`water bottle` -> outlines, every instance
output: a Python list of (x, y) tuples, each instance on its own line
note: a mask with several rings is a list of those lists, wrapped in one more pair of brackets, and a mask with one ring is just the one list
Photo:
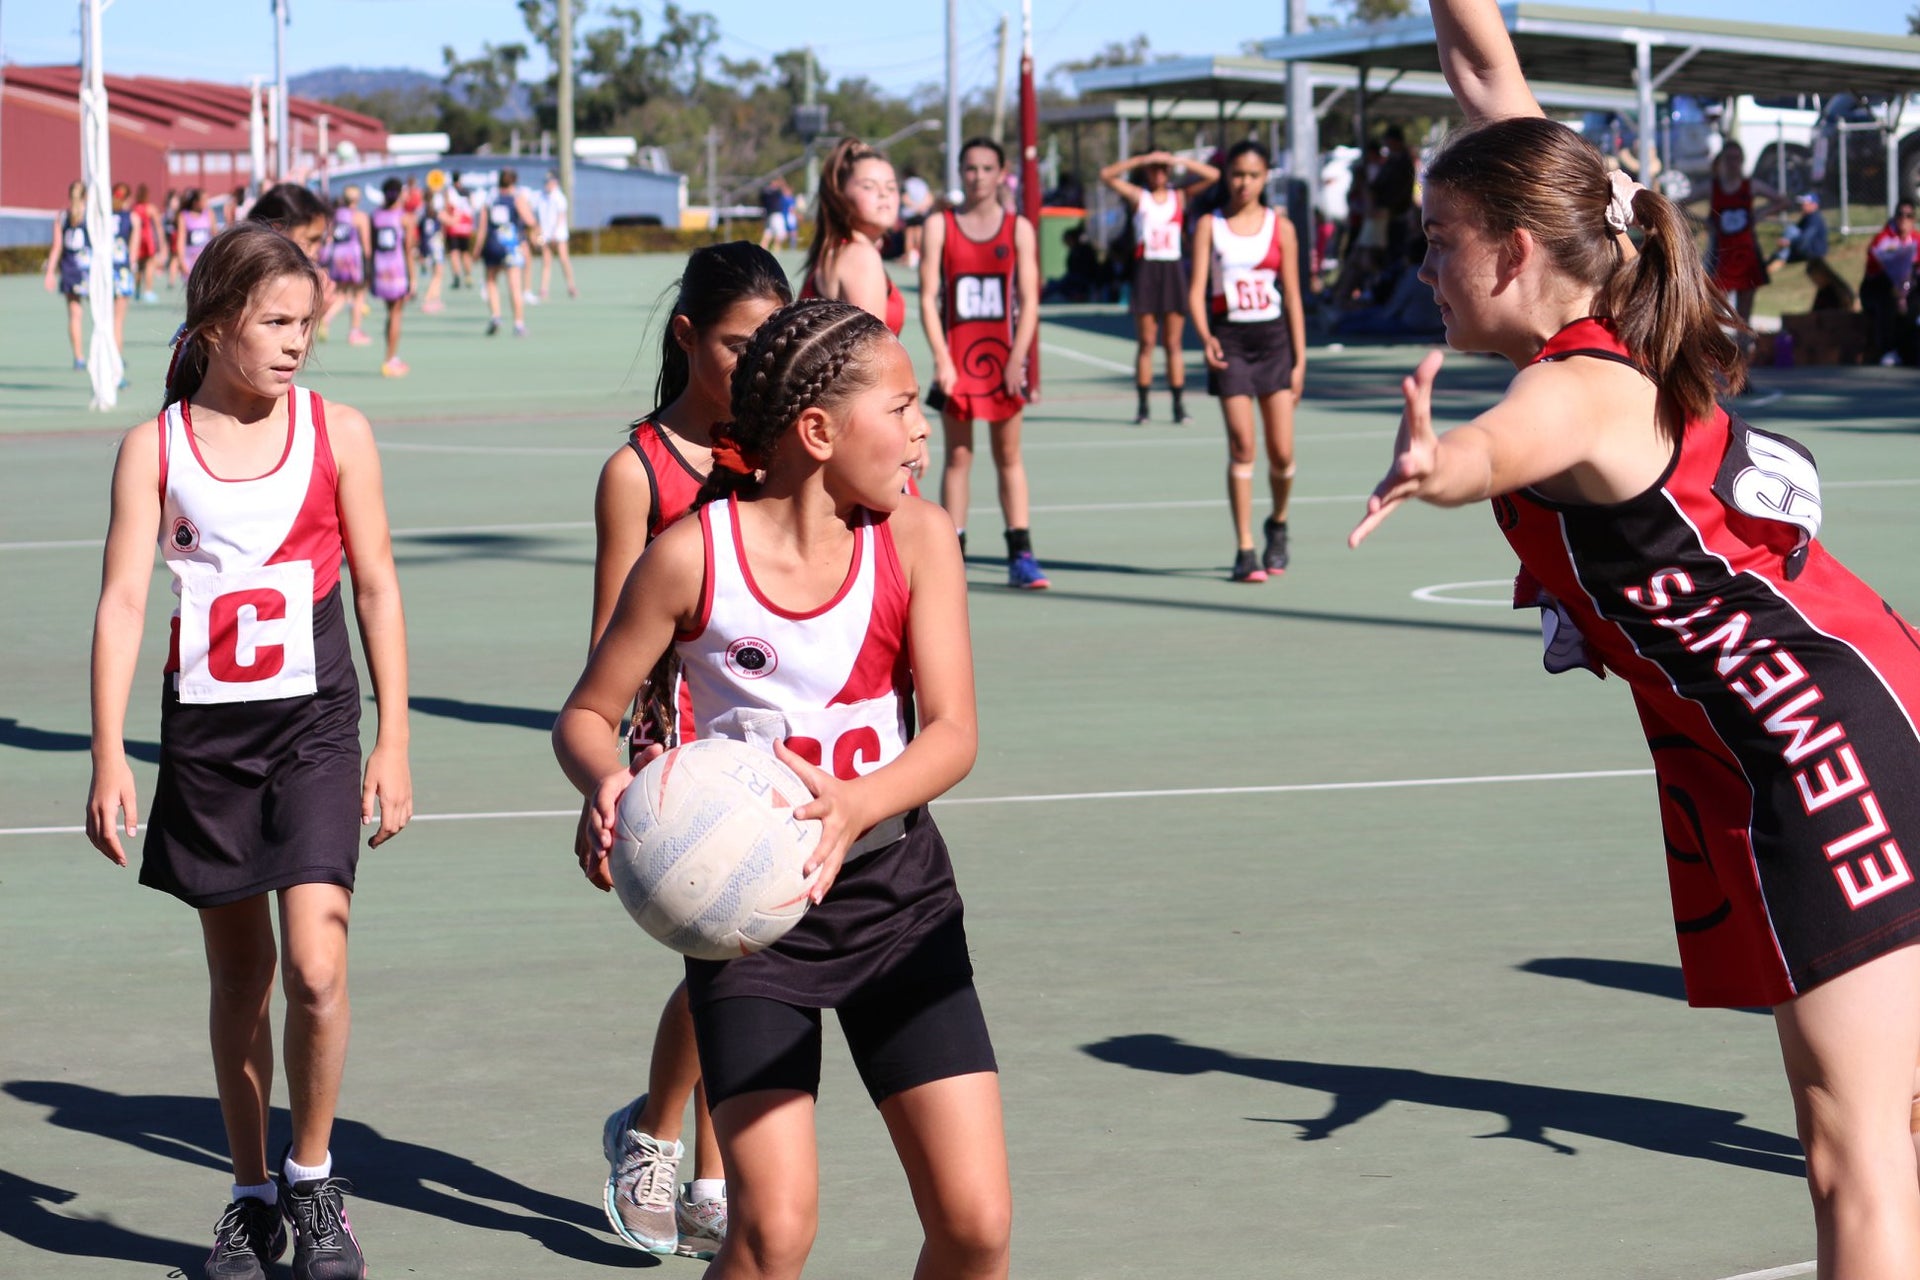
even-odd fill
[(1777, 368), (1791, 368), (1794, 363), (1794, 340), (1791, 330), (1783, 328), (1777, 334), (1773, 350), (1773, 365)]

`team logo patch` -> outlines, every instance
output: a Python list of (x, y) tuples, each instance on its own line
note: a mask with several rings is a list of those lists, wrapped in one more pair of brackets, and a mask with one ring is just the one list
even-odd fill
[(995, 258), (998, 260), (1005, 260), (1009, 255), (1009, 251), (1006, 245), (996, 245), (994, 251)]
[(1787, 557), (1785, 571), (1790, 580), (1798, 575), (1806, 560), (1808, 545), (1818, 534), (1823, 514), (1819, 477), (1811, 452), (1788, 438), (1757, 430), (1735, 418), (1730, 424), (1730, 441), (1714, 485), (1714, 491), (1723, 502), (1748, 516), (1797, 526), (1801, 532), (1796, 549)]
[(763, 639), (751, 637), (745, 637), (731, 643), (726, 652), (725, 658), (728, 669), (735, 675), (743, 679), (760, 679), (772, 674), (778, 667), (778, 656), (772, 645)]
[(170, 543), (177, 550), (183, 552), (192, 552), (198, 548), (200, 540), (199, 532), (191, 520), (184, 516), (176, 517), (170, 535)]

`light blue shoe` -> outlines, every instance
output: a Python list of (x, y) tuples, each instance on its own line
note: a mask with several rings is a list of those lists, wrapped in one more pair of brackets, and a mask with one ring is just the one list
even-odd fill
[(603, 1207), (610, 1225), (621, 1238), (637, 1248), (655, 1254), (674, 1254), (679, 1243), (676, 1215), (677, 1175), (683, 1147), (679, 1142), (665, 1143), (630, 1127), (630, 1118), (644, 1109), (646, 1094), (611, 1113), (603, 1127), (603, 1152), (611, 1168), (604, 1190)]

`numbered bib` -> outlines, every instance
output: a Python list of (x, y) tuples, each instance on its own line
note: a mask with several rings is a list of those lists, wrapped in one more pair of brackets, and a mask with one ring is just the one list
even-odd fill
[(1720, 211), (1720, 230), (1722, 234), (1737, 234), (1746, 230), (1750, 222), (1750, 213), (1747, 209), (1733, 208)]
[(1146, 227), (1144, 246), (1144, 257), (1149, 260), (1162, 261), (1177, 261), (1182, 257), (1181, 231), (1179, 223), (1163, 223)]
[[(703, 735), (732, 738), (772, 754), (775, 743), (782, 743), (794, 754), (841, 779), (850, 781), (870, 773), (897, 758), (905, 746), (893, 699), (874, 699), (816, 709), (775, 710), (760, 708), (736, 708), (706, 723)], [(887, 846), (905, 834), (904, 814), (882, 821), (862, 835), (849, 851), (849, 858)]]
[(297, 561), (213, 574), (206, 565), (180, 564), (179, 667), (176, 686), (181, 703), (209, 704), (309, 696), (317, 691), (313, 622), (313, 567), (310, 561)]
[(1273, 270), (1260, 268), (1230, 268), (1223, 273), (1222, 285), (1226, 306), (1226, 318), (1229, 322), (1245, 323), (1277, 320), (1281, 314), (1281, 302), (1275, 282), (1276, 274)]
[(956, 314), (954, 319), (960, 321), (998, 321), (1006, 319), (1008, 314), (1007, 276), (996, 275), (960, 275), (954, 280), (953, 293)]

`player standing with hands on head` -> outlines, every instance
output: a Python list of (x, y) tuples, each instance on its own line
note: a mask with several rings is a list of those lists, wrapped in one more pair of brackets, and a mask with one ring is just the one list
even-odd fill
[[(654, 410), (634, 426), (627, 442), (603, 466), (595, 499), (596, 550), (590, 650), (602, 637), (633, 567), (651, 541), (691, 509), (712, 468), (713, 426), (730, 418), (730, 380), (739, 356), (761, 322), (792, 299), (783, 270), (768, 251), (742, 241), (701, 248), (689, 257), (663, 338)], [(602, 1202), (614, 1231), (629, 1243), (646, 1251), (710, 1258), (728, 1229), (725, 1175), (704, 1093), (685, 983), (673, 991), (660, 1018), (651, 1051), (647, 1091), (615, 1111), (603, 1126), (602, 1147), (610, 1167)], [(669, 657), (648, 676), (633, 707), (631, 755), (637, 765), (694, 730), (682, 721), (678, 662)], [(675, 1195), (684, 1113), (690, 1098), (695, 1101), (694, 1180), (685, 1195)]]
[(1020, 449), (1023, 410), (1027, 397), (1027, 361), (1037, 335), (1040, 287), (1036, 238), (1032, 224), (1000, 203), (1005, 176), (1004, 151), (985, 137), (968, 140), (961, 149), (963, 204), (926, 220), (920, 266), (920, 311), (937, 368), (929, 402), (941, 409), (946, 448), (940, 500), (957, 527), (964, 553), (975, 420), (986, 420), (1004, 521), (1010, 587), (1042, 590), (1050, 585), (1031, 547), (1027, 475)]
[[(1221, 174), (1212, 165), (1158, 151), (1117, 161), (1101, 170), (1100, 178), (1132, 208), (1134, 259), (1128, 302), (1136, 327), (1137, 425), (1148, 422), (1153, 355), (1156, 344), (1164, 344), (1174, 423), (1190, 421), (1184, 406), (1185, 368), (1181, 345), (1189, 288), (1185, 258), (1184, 227), (1186, 201), (1184, 193), (1171, 187), (1172, 167), (1182, 165), (1203, 184), (1217, 183)], [(1137, 185), (1125, 176), (1137, 171), (1143, 185)]]
[[(126, 434), (118, 453), (92, 657), (93, 771), (85, 823), (90, 841), (116, 864), (127, 864), (118, 825), (137, 835), (137, 802), (123, 738), (157, 539), (180, 602), (162, 691), (160, 771), (139, 878), (197, 908), (210, 975), (212, 1060), (233, 1168), (231, 1202), (219, 1220), (206, 1272), (210, 1280), (260, 1280), (294, 1233), (293, 1280), (362, 1277), (365, 1264), (341, 1202), (350, 1185), (334, 1175), (329, 1143), (348, 1045), (347, 940), (360, 824), (379, 823), (368, 844), (378, 848), (411, 817), (404, 621), (373, 434), (363, 415), (295, 384), (320, 310), (320, 274), (293, 242), (266, 225), (242, 223), (213, 238), (187, 281), (187, 318), (168, 373), (164, 411)], [(276, 1168), (267, 1163), (274, 1060), (269, 1008), (277, 958), (287, 999), (284, 1051), (293, 1135)], [(359, 698), (339, 580), (344, 557), (375, 692), (379, 735), (361, 776)]]
[[(1238, 544), (1231, 579), (1255, 583), (1286, 570), (1289, 563), (1287, 513), (1294, 473), (1293, 416), (1303, 391), (1305, 374), (1305, 322), (1299, 282), (1297, 236), (1289, 218), (1264, 203), (1271, 161), (1263, 145), (1246, 139), (1229, 150), (1226, 157), (1226, 207), (1197, 221), (1194, 243), (1195, 261), (1207, 268), (1194, 272), (1189, 306), (1209, 369), (1209, 391), (1220, 400), (1229, 442), (1228, 496)], [(1251, 524), (1252, 478), (1256, 453), (1253, 416), (1257, 400), (1264, 429), (1273, 510), (1263, 527), (1265, 550), (1256, 553)]]
[(1409, 498), (1449, 507), (1487, 500), (1523, 565), (1516, 598), (1545, 611), (1549, 670), (1607, 669), (1630, 685), (1653, 754), (1682, 967), (1691, 1004), (1773, 1007), (1816, 1214), (1819, 1275), (1827, 1280), (1909, 1280), (1920, 1273), (1920, 1183), (1912, 1125), (1920, 1041), (1920, 893), (1909, 858), (1920, 849), (1920, 635), (1818, 543), (1820, 483), (1811, 458), (1797, 443), (1752, 428), (1715, 403), (1741, 383), (1736, 316), (1704, 272), (1685, 215), (1657, 192), (1640, 188), (1570, 130), (1545, 119), (1528, 89), (1495, 0), (1434, 0), (1441, 64), (1471, 124), (1431, 159), (1424, 188), (1428, 254), (1423, 266), (1456, 349), (1504, 355), (1519, 371), (1502, 402), (1466, 425), (1436, 436), (1429, 397), (1442, 356), (1432, 353), (1407, 380), (1397, 456), (1350, 540), (1356, 544)]
[(778, 754), (815, 793), (793, 816), (823, 823), (811, 864), (813, 905), (788, 935), (765, 950), (727, 962), (686, 960), (687, 984), (708, 1097), (727, 1169), (730, 1223), (709, 1280), (798, 1278), (818, 1229), (815, 1117), (823, 1009), (836, 1008), (860, 1074), (898, 1150), (926, 1236), (915, 1274), (925, 1280), (999, 1280), (1008, 1274), (1011, 1203), (997, 1069), (975, 988), (950, 856), (925, 806), (969, 772), (978, 743), (963, 567), (951, 523), (939, 509), (902, 492), (928, 432), (910, 357), (874, 316), (847, 304), (811, 300), (775, 312), (754, 335), (732, 377), (732, 421), (715, 430), (714, 465), (697, 514), (667, 529), (644, 553), (553, 732), (557, 758), (586, 799), (577, 854), (592, 880), (604, 888), (619, 797), (633, 779), (618, 751), (618, 726), (639, 683), (670, 648), (680, 654), (700, 737), (736, 737)]

